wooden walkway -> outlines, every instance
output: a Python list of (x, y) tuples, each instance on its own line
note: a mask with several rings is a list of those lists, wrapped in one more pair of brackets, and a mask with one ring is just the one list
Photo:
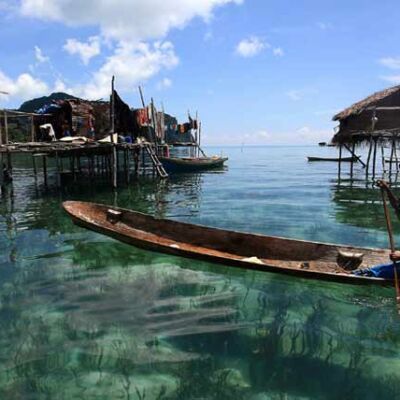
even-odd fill
[(0, 145), (0, 162), (11, 174), (13, 167), (13, 156), (19, 154), (31, 155), (35, 178), (38, 173), (39, 165), (42, 164), (43, 177), (46, 187), (48, 180), (48, 159), (55, 159), (55, 167), (57, 186), (62, 187), (62, 177), (69, 173), (75, 181), (84, 169), (86, 174), (93, 179), (98, 176), (109, 179), (113, 188), (118, 187), (118, 174), (122, 171), (128, 184), (133, 166), (135, 174), (144, 173), (150, 170), (154, 176), (164, 179), (169, 177), (157, 156), (157, 147), (152, 143), (147, 142), (137, 143), (102, 143), (96, 142), (78, 143), (58, 142), (34, 142)]

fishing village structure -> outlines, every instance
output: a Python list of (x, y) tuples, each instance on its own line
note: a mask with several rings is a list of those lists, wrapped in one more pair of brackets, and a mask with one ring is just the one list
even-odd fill
[(157, 111), (153, 100), (146, 106), (141, 88), (139, 88), (142, 108), (136, 109), (130, 108), (120, 97), (114, 87), (113, 77), (110, 101), (88, 101), (64, 94), (58, 94), (24, 103), (19, 110), (0, 110), (0, 160), (2, 168), (0, 179), (0, 186), (8, 180), (12, 181), (13, 156), (18, 154), (31, 155), (34, 174), (36, 179), (40, 165), (42, 166), (44, 185), (48, 185), (49, 165), (55, 174), (58, 187), (62, 187), (66, 181), (74, 181), (83, 176), (92, 180), (96, 178), (107, 179), (113, 188), (117, 187), (122, 174), (124, 182), (129, 183), (131, 172), (144, 174), (148, 172), (160, 178), (166, 178), (168, 175), (159, 159), (159, 155), (169, 155), (169, 146), (199, 146), (200, 135), (197, 121), (190, 118), (188, 123), (178, 124), (178, 120), (162, 111)]
[[(345, 109), (333, 117), (333, 121), (339, 122), (338, 129), (331, 142), (339, 146), (339, 173), (341, 168), (342, 148), (347, 149), (352, 155), (356, 161), (360, 161), (365, 168), (367, 177), (372, 167), (372, 176), (375, 178), (378, 159), (380, 156), (383, 170), (391, 175), (394, 172), (398, 173), (400, 166), (398, 155), (398, 145), (400, 138), (400, 86), (396, 86), (377, 92)], [(355, 153), (356, 147), (362, 145), (368, 145), (368, 151), (367, 159), (365, 164)], [(385, 149), (389, 149), (390, 155), (385, 154)], [(353, 169), (353, 160), (351, 166), (351, 176)], [(390, 168), (385, 168), (387, 163)]]

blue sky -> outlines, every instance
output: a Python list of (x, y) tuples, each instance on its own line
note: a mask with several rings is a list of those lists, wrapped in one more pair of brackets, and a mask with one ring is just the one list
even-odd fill
[(204, 129), (204, 141), (209, 144), (276, 144), (285, 143), (306, 144), (329, 139), (334, 125), (331, 120), (334, 113), (377, 90), (400, 83), (399, 13), (400, 4), (393, 0), (374, 2), (363, 0), (298, 0), (102, 0), (31, 0), (9, 1), (0, 0), (0, 91), (7, 91), (9, 95), (0, 95), (0, 107), (15, 107), (25, 100), (59, 90), (87, 98), (106, 98), (110, 77), (115, 73), (117, 90), (131, 106), (140, 106), (137, 85), (143, 85), (147, 99), (153, 97), (156, 105), (164, 104), (165, 110), (183, 120), (189, 108), (193, 114), (198, 110)]

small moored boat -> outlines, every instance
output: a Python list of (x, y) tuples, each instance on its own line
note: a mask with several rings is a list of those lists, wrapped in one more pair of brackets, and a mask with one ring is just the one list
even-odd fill
[(224, 230), (163, 219), (157, 219), (149, 215), (124, 209), (86, 202), (68, 201), (63, 204), (64, 208), (76, 224), (109, 236), (132, 245), (150, 250), (223, 264), (234, 267), (281, 273), (306, 278), (361, 284), (393, 284), (393, 280), (352, 274), (351, 270), (369, 268), (389, 261), (389, 250), (358, 248), (253, 234)]
[(212, 156), (214, 157), (187, 157), (183, 158), (173, 157), (159, 157), (159, 159), (167, 171), (178, 172), (196, 171), (216, 168), (221, 167), (229, 159), (226, 157)]
[(313, 157), (309, 156), (307, 158), (309, 162), (320, 162), (318, 161), (325, 162), (340, 162), (338, 161), (345, 162), (356, 162), (358, 161), (358, 157), (352, 156), (354, 157), (342, 157), (341, 159), (338, 157)]

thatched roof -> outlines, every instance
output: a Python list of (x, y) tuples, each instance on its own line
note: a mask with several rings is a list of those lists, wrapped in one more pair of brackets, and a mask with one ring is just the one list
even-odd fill
[(400, 91), (400, 85), (399, 85), (375, 93), (368, 97), (358, 102), (347, 108), (333, 117), (333, 121), (343, 120), (349, 117), (349, 116), (359, 114), (369, 107), (373, 107), (376, 103), (397, 92)]

